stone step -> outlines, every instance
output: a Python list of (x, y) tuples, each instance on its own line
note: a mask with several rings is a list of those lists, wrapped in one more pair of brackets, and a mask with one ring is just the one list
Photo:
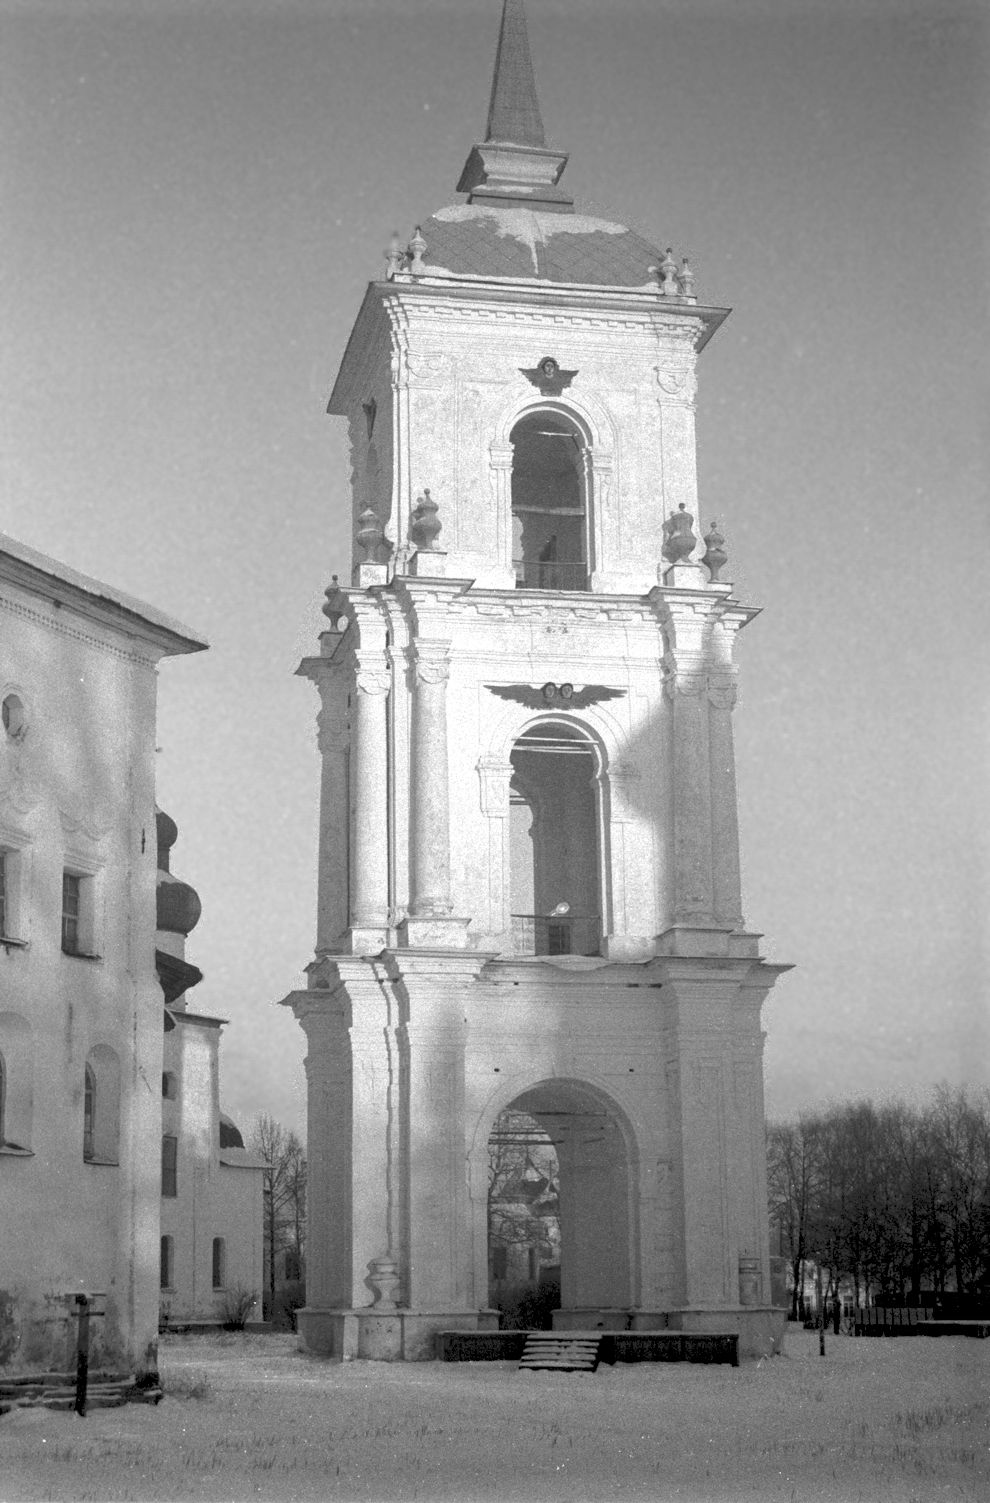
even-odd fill
[(519, 1366), (520, 1370), (595, 1371), (599, 1363), (601, 1336), (580, 1337), (564, 1334), (534, 1333), (528, 1336)]

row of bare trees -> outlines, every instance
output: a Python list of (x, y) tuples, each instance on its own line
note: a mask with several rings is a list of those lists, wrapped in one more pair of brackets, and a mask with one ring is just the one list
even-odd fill
[(869, 1101), (839, 1105), (768, 1126), (768, 1162), (771, 1224), (779, 1234), (781, 1253), (789, 1259), (793, 1276), (792, 1315), (796, 1316), (805, 1263), (814, 1262), (828, 1278), (827, 1295), (837, 1292), (840, 1280), (851, 1285), (857, 1305), (879, 1294), (903, 1303), (918, 1303), (923, 1292), (973, 1294), (990, 1284), (990, 1091), (977, 1097), (942, 1085), (923, 1107), (897, 1101), (877, 1105)]

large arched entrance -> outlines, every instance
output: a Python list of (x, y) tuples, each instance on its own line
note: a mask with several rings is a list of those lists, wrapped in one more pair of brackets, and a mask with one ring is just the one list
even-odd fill
[(595, 1087), (575, 1080), (548, 1080), (523, 1091), (497, 1116), (488, 1140), (489, 1186), (489, 1298), (493, 1307), (505, 1309), (511, 1302), (522, 1311), (521, 1325), (550, 1324), (550, 1296), (559, 1301), (554, 1324), (597, 1323), (605, 1312), (628, 1309), (634, 1298), (633, 1278), (632, 1151), (626, 1128), (615, 1105)]

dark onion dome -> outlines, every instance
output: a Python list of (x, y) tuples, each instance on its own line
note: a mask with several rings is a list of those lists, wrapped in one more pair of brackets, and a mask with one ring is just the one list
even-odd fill
[(243, 1149), (245, 1146), (241, 1132), (230, 1117), (221, 1112), (219, 1119), (219, 1145), (221, 1149), (230, 1148), (238, 1148)]
[(167, 872), (169, 868), (169, 853), (177, 838), (178, 832), (176, 822), (161, 809), (156, 809), (157, 864), (159, 869)]
[(422, 255), (424, 275), (447, 274), (627, 288), (657, 292), (656, 269), (665, 254), (626, 226), (595, 217), (481, 203), (470, 203), (443, 208), (420, 225), (425, 245)]
[(157, 891), (157, 930), (187, 936), (199, 921), (201, 914), (201, 904), (198, 894), (191, 886), (166, 872), (159, 871)]

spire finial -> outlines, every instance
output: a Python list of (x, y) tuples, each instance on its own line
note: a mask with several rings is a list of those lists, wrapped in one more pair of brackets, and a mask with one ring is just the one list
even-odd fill
[(545, 135), (536, 93), (523, 0), (504, 0), (503, 9), (488, 116), (486, 140), (541, 148), (545, 146)]
[(573, 199), (557, 186), (568, 156), (547, 147), (536, 92), (523, 0), (504, 0), (485, 140), (472, 148), (456, 189), (469, 195), (469, 202), (507, 208), (528, 207), (543, 211), (572, 212)]

